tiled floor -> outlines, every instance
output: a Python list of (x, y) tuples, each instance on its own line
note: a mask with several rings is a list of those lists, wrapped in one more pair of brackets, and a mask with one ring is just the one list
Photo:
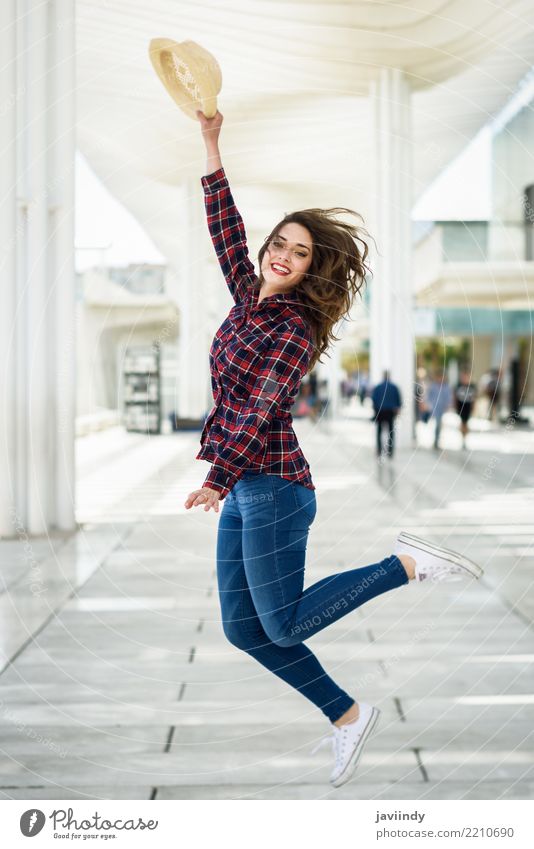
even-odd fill
[(353, 695), (379, 705), (383, 712), (379, 729), (370, 742), (354, 779), (338, 791), (329, 786), (330, 753), (324, 749), (313, 757), (309, 751), (330, 728), (320, 713), (306, 700), (225, 641), (219, 621), (214, 564), (217, 515), (182, 508), (187, 493), (201, 484), (206, 465), (194, 461), (198, 433), (146, 439), (114, 430), (80, 440), (78, 506), (83, 527), (75, 537), (0, 542), (2, 673), (0, 677), (0, 798), (175, 798), (336, 799), (531, 798), (534, 788), (534, 591), (532, 580), (534, 517), (534, 434), (530, 431), (515, 433), (487, 427), (472, 435), (469, 452), (460, 452), (456, 432), (445, 430), (443, 452), (431, 451), (427, 433), (419, 434), (423, 447), (399, 452), (393, 464), (377, 465), (372, 452), (373, 430), (356, 409), (336, 425), (295, 423), (313, 471), (319, 506), (308, 549), (307, 580), (309, 584), (330, 572), (377, 561), (389, 554), (396, 534), (402, 527), (462, 550), (485, 566), (486, 575), (478, 585), (406, 586), (369, 603), (308, 641), (328, 670)]

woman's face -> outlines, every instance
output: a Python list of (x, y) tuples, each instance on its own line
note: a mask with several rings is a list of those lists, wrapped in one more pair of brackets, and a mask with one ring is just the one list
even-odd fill
[(300, 282), (305, 276), (310, 266), (312, 259), (312, 238), (310, 232), (303, 226), (295, 222), (291, 222), (283, 225), (277, 234), (268, 245), (262, 260), (261, 271), (264, 281), (275, 287), (280, 291), (288, 291)]

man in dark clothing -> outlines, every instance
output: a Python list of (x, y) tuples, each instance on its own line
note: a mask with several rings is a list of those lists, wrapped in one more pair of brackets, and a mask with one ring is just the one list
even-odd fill
[(391, 458), (393, 457), (394, 447), (394, 421), (402, 405), (401, 395), (397, 386), (390, 381), (389, 372), (384, 370), (383, 381), (374, 388), (372, 395), (372, 401), (375, 415), (374, 417), (377, 427), (377, 456), (380, 457), (382, 453), (382, 429), (386, 424), (388, 428), (388, 437), (386, 443), (386, 454)]
[(464, 370), (460, 373), (460, 378), (455, 390), (455, 395), (456, 411), (461, 420), (462, 447), (466, 449), (466, 437), (468, 433), (468, 425), (477, 393), (476, 385), (470, 382), (470, 376), (469, 372)]
[(489, 401), (488, 418), (491, 422), (494, 418), (498, 418), (500, 404), (501, 386), (501, 372), (499, 368), (492, 368), (490, 372), (490, 376), (486, 386), (486, 395)]

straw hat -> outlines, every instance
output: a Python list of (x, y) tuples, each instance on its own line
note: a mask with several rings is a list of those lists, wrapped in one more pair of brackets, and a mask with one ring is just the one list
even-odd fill
[(149, 54), (153, 66), (169, 94), (186, 114), (195, 120), (199, 120), (194, 110), (200, 109), (209, 119), (217, 113), (217, 95), (220, 91), (222, 83), (221, 70), (214, 56), (194, 41), (184, 41), (180, 43), (166, 38), (155, 38), (150, 41)]

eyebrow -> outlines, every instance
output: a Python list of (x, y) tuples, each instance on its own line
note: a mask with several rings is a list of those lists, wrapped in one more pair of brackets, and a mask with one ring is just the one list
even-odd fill
[[(296, 246), (299, 246), (304, 248), (307, 250), (309, 250), (309, 246), (306, 245), (301, 243), (296, 243)], [(279, 234), (274, 238), (279, 238), (286, 242), (288, 241), (286, 237), (285, 237), (280, 234)]]

